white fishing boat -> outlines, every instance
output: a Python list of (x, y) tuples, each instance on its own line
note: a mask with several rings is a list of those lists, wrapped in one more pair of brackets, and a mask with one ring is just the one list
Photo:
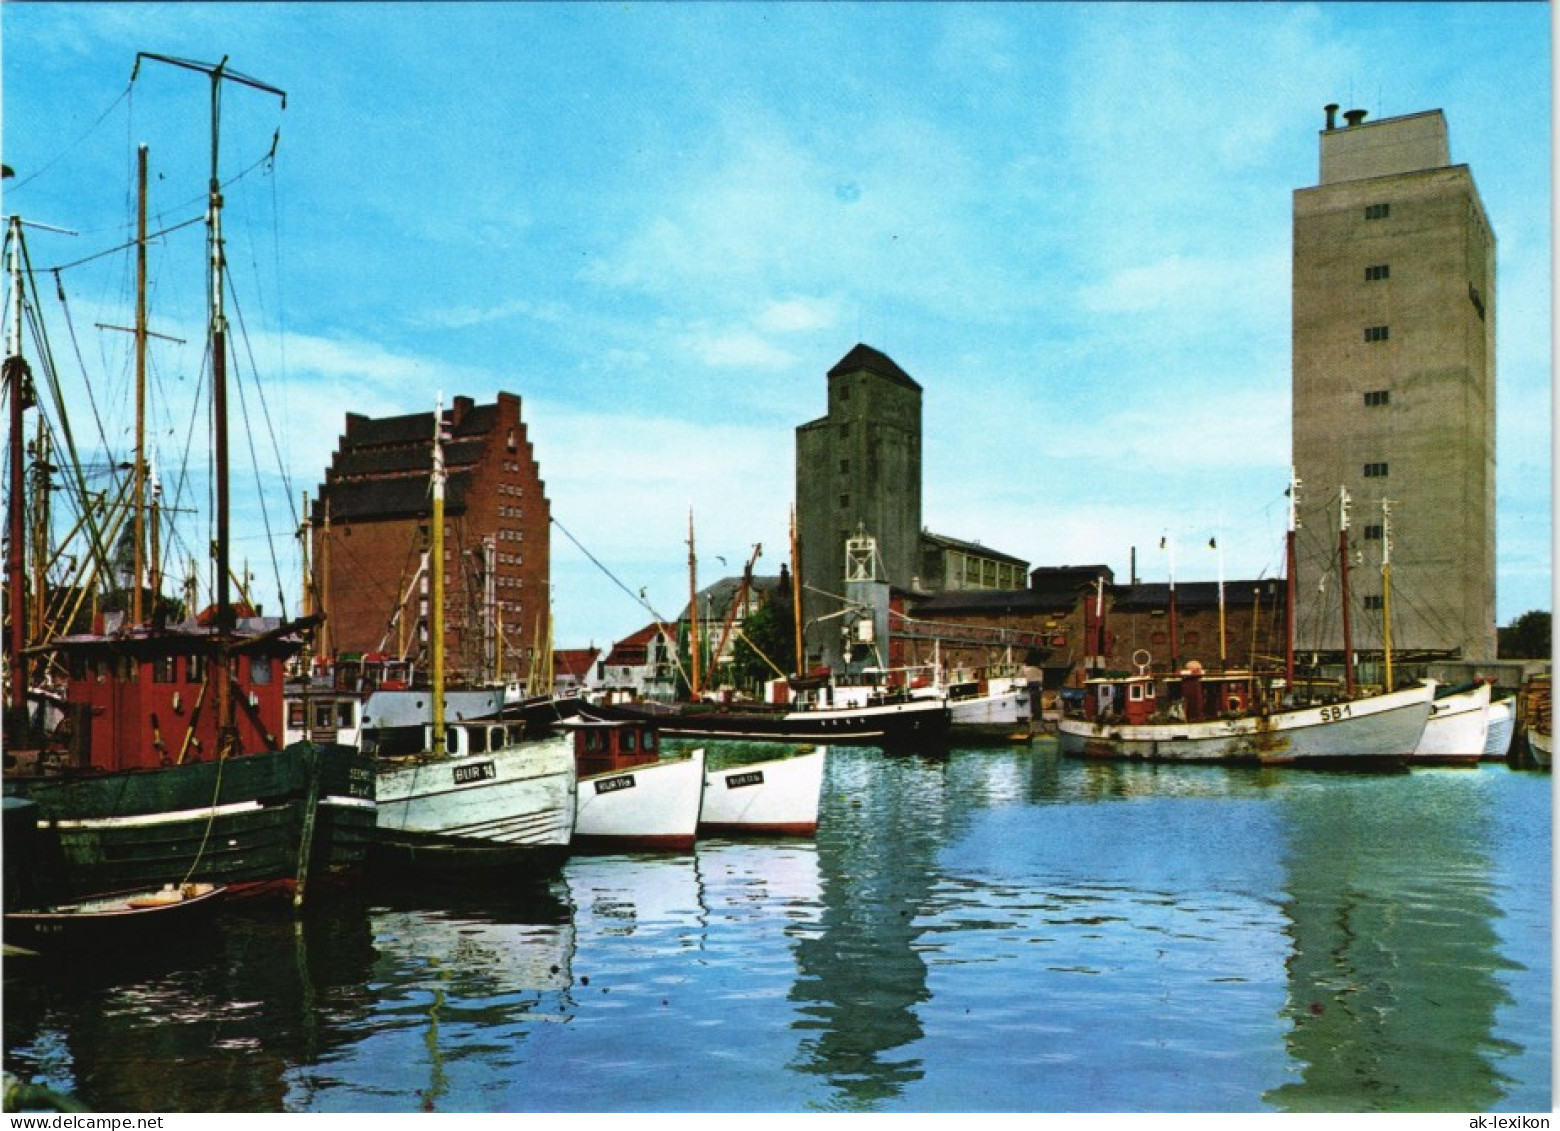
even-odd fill
[(409, 868), (461, 877), (476, 871), (498, 870), (508, 875), (556, 872), (568, 856), (575, 826), (576, 774), (573, 743), (567, 735), (527, 739), (523, 720), (472, 720), (446, 725), (444, 690), (444, 506), (443, 405), (433, 413), (431, 550), (432, 576), (429, 637), (431, 654), (430, 722), (421, 751), (403, 755), (378, 754), (376, 777), (376, 829), (370, 860), (393, 874)]
[(1363, 767), (1403, 763), (1418, 745), (1430, 712), (1432, 687), (1426, 683), (1391, 693), (1309, 705), (1279, 705), (1266, 711), (1250, 701), (1219, 699), (1220, 710), (1214, 713), (1186, 710), (1179, 719), (1159, 710), (1155, 677), (1146, 674), (1090, 680), (1085, 685), (1083, 713), (1068, 713), (1057, 723), (1061, 753), (1085, 757), (1176, 762), (1226, 762), (1327, 767)]
[[(1161, 703), (1149, 653), (1139, 652), (1137, 674), (1087, 680), (1081, 706), (1066, 712), (1057, 724), (1061, 752), (1075, 756), (1179, 762), (1230, 762), (1348, 768), (1404, 765), (1419, 745), (1431, 710), (1434, 685), (1425, 683), (1379, 694), (1357, 694), (1351, 668), (1347, 667), (1342, 694), (1309, 703), (1296, 685), (1292, 633), (1286, 643), (1286, 670), (1262, 677), (1253, 672), (1205, 673), (1195, 661), (1165, 682), (1174, 694)], [(1286, 547), (1288, 607), (1293, 608), (1296, 482), (1292, 482)], [(1346, 571), (1347, 497), (1345, 493), (1339, 561)], [(1344, 656), (1353, 654), (1345, 619)]]
[(1481, 681), (1459, 687), (1448, 687), (1428, 681), (1434, 688), (1431, 711), (1421, 738), (1410, 759), (1412, 765), (1476, 765), (1483, 756), (1488, 736), (1491, 684)]
[(1502, 761), (1506, 759), (1510, 750), (1515, 730), (1516, 714), (1514, 697), (1508, 694), (1491, 700), (1488, 711), (1488, 725), (1483, 760)]
[(446, 729), (444, 747), (435, 753), (379, 758), (376, 776), (376, 829), (370, 859), (381, 866), (453, 873), (492, 868), (515, 874), (555, 872), (569, 854), (574, 828), (576, 775), (572, 745), (567, 736), (526, 739), (523, 723), (455, 723)]
[(577, 777), (573, 848), (579, 852), (690, 851), (697, 835), (705, 776), (705, 751), (701, 748), (680, 756), (662, 756), (655, 729), (629, 724), (578, 722), (570, 724)]
[(1028, 681), (1021, 676), (960, 672), (945, 680), (939, 678), (920, 684), (912, 683), (911, 694), (914, 698), (943, 700), (949, 712), (948, 731), (950, 741), (990, 742), (1011, 740), (1016, 734), (1028, 738), (1032, 723), (1033, 699)]
[(808, 747), (788, 756), (706, 770), (698, 833), (702, 836), (809, 836), (816, 833), (827, 747)]

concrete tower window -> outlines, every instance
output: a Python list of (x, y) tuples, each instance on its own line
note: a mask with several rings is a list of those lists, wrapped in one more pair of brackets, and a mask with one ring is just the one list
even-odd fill
[(1368, 391), (1363, 394), (1365, 407), (1376, 407), (1383, 406), (1389, 403), (1390, 399), (1390, 390), (1376, 390), (1374, 391)]
[(1377, 342), (1389, 340), (1389, 327), (1385, 326), (1365, 327), (1364, 334), (1364, 340), (1367, 342)]
[(1391, 206), (1387, 203), (1378, 203), (1365, 206), (1365, 219), (1370, 220), (1375, 220), (1388, 218)]
[(1388, 476), (1388, 462), (1372, 462), (1364, 465), (1363, 474), (1365, 478), (1383, 478)]
[(1389, 278), (1390, 272), (1389, 265), (1385, 264), (1365, 266), (1365, 281), (1372, 281), (1384, 280)]

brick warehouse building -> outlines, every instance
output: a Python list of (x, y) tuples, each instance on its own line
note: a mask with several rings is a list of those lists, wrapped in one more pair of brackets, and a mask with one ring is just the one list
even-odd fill
[[(450, 680), (527, 679), (532, 657), (546, 647), (550, 561), (550, 505), (515, 394), (500, 392), (494, 404), (477, 405), (468, 397), (457, 397), (444, 415), (447, 485), (445, 509), (446, 660)], [(351, 412), (310, 514), (312, 570), (327, 619), (322, 647), (324, 653), (378, 652), (415, 657), (425, 654), (429, 578), (424, 564), (429, 542), (434, 414), (430, 411), (375, 420)]]

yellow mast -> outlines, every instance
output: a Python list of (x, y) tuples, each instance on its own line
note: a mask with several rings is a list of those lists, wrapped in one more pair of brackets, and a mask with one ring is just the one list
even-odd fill
[(442, 444), (442, 394), (439, 395), (434, 416), (432, 491), (431, 568), (432, 580), (430, 619), (430, 639), (432, 662), (432, 750), (442, 753), (445, 743), (444, 676), (444, 528), (445, 472)]

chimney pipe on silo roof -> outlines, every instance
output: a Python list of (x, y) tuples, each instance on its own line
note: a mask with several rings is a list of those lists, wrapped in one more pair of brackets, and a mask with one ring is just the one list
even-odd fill
[(1349, 126), (1352, 127), (1360, 125), (1366, 117), (1368, 112), (1362, 109), (1352, 109), (1345, 112), (1344, 116)]
[(1335, 116), (1339, 108), (1339, 104), (1327, 104), (1324, 108), (1326, 115), (1326, 129), (1330, 131), (1334, 129), (1336, 125)]

